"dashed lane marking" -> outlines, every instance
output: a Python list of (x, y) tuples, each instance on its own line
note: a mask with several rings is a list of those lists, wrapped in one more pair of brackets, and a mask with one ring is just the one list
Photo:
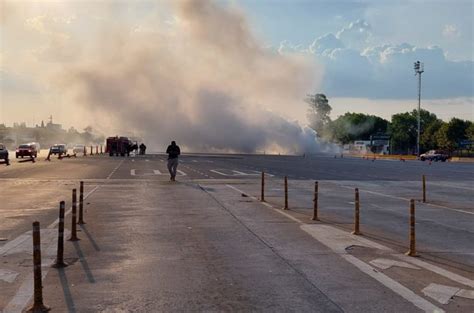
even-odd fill
[(112, 171), (107, 177), (106, 180), (107, 178), (107, 180), (111, 178), (123, 163), (124, 161), (125, 160), (121, 160), (120, 162)]

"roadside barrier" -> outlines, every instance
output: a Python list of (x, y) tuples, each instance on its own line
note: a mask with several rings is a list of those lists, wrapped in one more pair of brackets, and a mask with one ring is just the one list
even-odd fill
[(87, 151), (86, 146), (84, 146), (83, 155), (83, 156), (87, 156)]
[(57, 268), (62, 268), (67, 266), (69, 265), (64, 262), (64, 224), (65, 206), (65, 202), (61, 200), (60, 205), (59, 214), (58, 233), (57, 254), (57, 256), (55, 262), (52, 266), (52, 267)]
[(284, 210), (288, 210), (288, 180), (286, 175), (284, 178), (284, 193), (285, 197), (284, 206)]
[(261, 177), (261, 202), (264, 202), (265, 200), (264, 194), (265, 184), (265, 174), (262, 170)]
[(357, 235), (361, 235), (360, 230), (360, 216), (359, 189), (357, 188), (355, 188), (355, 199), (354, 203), (355, 207), (354, 222), (354, 230), (352, 233), (352, 234)]
[(72, 194), (72, 210), (71, 219), (72, 217), (71, 226), (71, 236), (69, 239), (69, 241), (76, 241), (80, 240), (77, 236), (76, 216), (77, 212), (77, 200), (76, 189), (73, 189)]
[(426, 203), (426, 179), (425, 175), (422, 175), (422, 202), (425, 203)]
[(43, 304), (42, 285), (42, 278), (41, 255), (41, 250), (40, 227), (40, 223), (36, 220), (33, 224), (33, 260), (34, 282), (34, 304), (26, 311), (35, 313), (38, 312), (47, 312), (51, 309)]
[(314, 190), (313, 207), (313, 215), (312, 220), (315, 221), (319, 221), (318, 214), (318, 182), (316, 181), (314, 186)]
[(84, 220), (83, 219), (83, 212), (84, 188), (84, 183), (82, 180), (80, 183), (79, 201), (79, 216), (77, 224), (81, 224), (79, 225), (85, 224)]
[(409, 256), (415, 257), (418, 256), (416, 252), (416, 244), (415, 223), (415, 203), (414, 199), (410, 199), (410, 206), (409, 211), (410, 209), (409, 226), (409, 249), (405, 254)]

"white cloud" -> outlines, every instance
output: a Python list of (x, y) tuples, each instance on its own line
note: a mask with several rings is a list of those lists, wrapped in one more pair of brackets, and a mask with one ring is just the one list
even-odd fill
[(437, 46), (419, 47), (406, 43), (369, 46), (372, 27), (368, 23), (361, 20), (357, 20), (341, 30), (335, 35), (330, 33), (316, 39), (310, 46), (308, 50), (325, 66), (325, 74), (323, 80), (323, 91), (331, 96), (342, 97), (356, 97), (386, 99), (407, 99), (416, 97), (416, 82), (413, 70), (413, 62), (419, 60), (425, 63), (425, 72), (423, 76), (423, 97), (429, 99), (443, 99), (461, 97), (473, 97), (473, 61), (452, 61), (447, 59), (444, 50)]

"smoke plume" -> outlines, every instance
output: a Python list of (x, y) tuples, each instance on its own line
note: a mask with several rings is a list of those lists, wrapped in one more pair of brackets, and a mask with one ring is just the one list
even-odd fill
[[(297, 121), (296, 111), (304, 112), (304, 96), (314, 90), (319, 82), (320, 73), (307, 56), (296, 54), (281, 55), (268, 48), (253, 34), (243, 13), (236, 7), (222, 5), (210, 0), (186, 0), (182, 1), (159, 2), (158, 8), (166, 6), (167, 14), (159, 11), (139, 24), (127, 22), (126, 10), (121, 10), (117, 15), (117, 7), (112, 3), (104, 7), (104, 16), (95, 20), (100, 27), (92, 27), (87, 44), (83, 44), (74, 36), (65, 38), (55, 50), (66, 58), (76, 60), (56, 73), (56, 82), (67, 97), (78, 108), (82, 108), (93, 123), (93, 128), (98, 128), (108, 135), (133, 135), (143, 139), (152, 150), (163, 150), (171, 140), (176, 140), (186, 151), (203, 152), (273, 152), (292, 153), (313, 152), (320, 149), (315, 132), (303, 126)], [(163, 15), (169, 16), (167, 20), (163, 21)]]

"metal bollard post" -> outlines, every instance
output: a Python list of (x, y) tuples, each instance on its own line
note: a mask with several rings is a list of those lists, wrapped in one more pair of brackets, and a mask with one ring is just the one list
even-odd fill
[(59, 215), (58, 232), (58, 233), (57, 256), (55, 262), (52, 266), (52, 267), (56, 268), (60, 268), (68, 266), (64, 261), (64, 224), (65, 206), (65, 202), (61, 200), (60, 205)]
[(103, 152), (103, 147), (104, 146), (100, 145), (100, 153), (102, 156)]
[(83, 156), (87, 156), (87, 151), (86, 146), (84, 146), (83, 155)]
[(355, 206), (354, 225), (354, 230), (352, 233), (352, 234), (357, 235), (361, 235), (360, 230), (360, 212), (359, 193), (359, 189), (357, 188), (355, 188)]
[(34, 302), (32, 306), (28, 310), (28, 312), (46, 312), (51, 309), (43, 304), (42, 285), (42, 278), (41, 255), (41, 251), (40, 228), (40, 223), (36, 221), (33, 224), (33, 259), (34, 281)]
[(90, 149), (90, 155), (93, 155), (93, 147), (91, 144)]
[(319, 221), (318, 212), (318, 183), (316, 180), (314, 188), (314, 193), (313, 204), (314, 202), (313, 211), (313, 215), (312, 220), (317, 221)]
[(96, 155), (100, 154), (99, 153), (99, 148), (100, 147), (96, 146)]
[(80, 182), (79, 201), (79, 213), (78, 220), (77, 224), (83, 225), (81, 224), (86, 224), (83, 219), (83, 211), (84, 193), (84, 182), (82, 181)]
[(410, 210), (409, 225), (410, 229), (409, 240), (410, 241), (409, 245), (409, 249), (405, 254), (413, 257), (418, 256), (416, 252), (416, 245), (415, 224), (415, 202), (412, 198), (410, 201)]
[(262, 170), (261, 177), (261, 202), (264, 202), (265, 200), (264, 194), (265, 188), (265, 174)]
[(422, 175), (422, 199), (423, 203), (426, 203), (426, 180), (425, 175)]
[(284, 191), (285, 195), (284, 210), (288, 210), (288, 180), (286, 175), (284, 178)]
[(76, 241), (80, 240), (77, 236), (76, 216), (77, 202), (76, 189), (73, 189), (72, 194), (72, 211), (71, 218), (72, 216), (71, 227), (71, 236), (69, 239), (69, 241)]

